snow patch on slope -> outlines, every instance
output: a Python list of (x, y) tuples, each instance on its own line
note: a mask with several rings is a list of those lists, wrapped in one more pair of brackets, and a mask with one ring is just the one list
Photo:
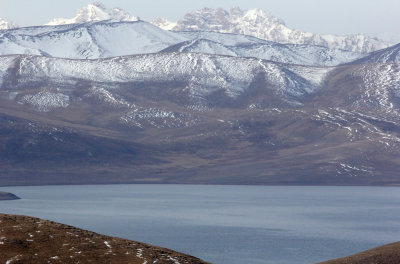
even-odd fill
[(197, 123), (197, 118), (191, 115), (177, 112), (172, 112), (167, 110), (156, 108), (147, 108), (143, 109), (137, 109), (128, 112), (123, 115), (120, 119), (123, 123), (140, 128), (142, 128), (150, 126), (158, 128), (166, 128), (187, 127), (191, 126)]
[(398, 115), (398, 107), (394, 107), (394, 104), (398, 104), (400, 100), (400, 66), (396, 63), (387, 63), (389, 64), (373, 65), (365, 65), (352, 74), (356, 77), (363, 79), (363, 93), (360, 95), (360, 99), (355, 102), (355, 106), (360, 107), (364, 107), (366, 106), (373, 109), (382, 110), (393, 113)]
[(69, 105), (70, 100), (69, 96), (61, 93), (43, 92), (39, 92), (39, 93), (32, 95), (26, 95), (22, 97), (21, 102), (24, 103), (31, 105), (39, 111), (43, 112), (47, 112), (54, 108), (65, 107)]
[(95, 86), (90, 89), (90, 94), (86, 95), (88, 97), (94, 97), (103, 102), (113, 107), (120, 108), (130, 108), (131, 106), (132, 105), (125, 100), (121, 98), (118, 98), (105, 88)]
[(17, 57), (18, 56), (0, 56), (0, 89), (1, 87), (5, 76), (10, 67), (12, 67)]

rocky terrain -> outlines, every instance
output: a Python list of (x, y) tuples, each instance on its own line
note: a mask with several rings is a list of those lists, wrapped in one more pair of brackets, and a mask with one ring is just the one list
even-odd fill
[(11, 193), (5, 192), (0, 192), (0, 200), (15, 200), (20, 199), (19, 197)]
[(171, 264), (200, 264), (205, 262), (197, 258), (167, 249), (129, 240), (107, 236), (50, 221), (40, 219), (26, 216), (8, 215), (0, 214), (0, 262), (9, 264), (16, 263), (122, 263), (139, 264), (148, 263)]
[(324, 262), (320, 263), (321, 264), (376, 264), (380, 263), (385, 264), (395, 264), (400, 263), (400, 242), (397, 242), (380, 247), (365, 251), (357, 254), (342, 258)]

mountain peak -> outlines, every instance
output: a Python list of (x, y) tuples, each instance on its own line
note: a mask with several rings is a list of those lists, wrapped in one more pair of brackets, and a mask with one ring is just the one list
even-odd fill
[(287, 27), (283, 20), (270, 14), (263, 10), (259, 9), (243, 10), (238, 7), (234, 7), (227, 11), (221, 8), (214, 9), (210, 8), (204, 8), (187, 14), (174, 25), (171, 22), (167, 23), (159, 23), (153, 22), (153, 24), (165, 29), (177, 31), (211, 31), (223, 33), (243, 34), (274, 42), (292, 44), (306, 44), (323, 46), (332, 49), (340, 49), (355, 52), (365, 53), (385, 48), (391, 44), (382, 40), (364, 35), (355, 35), (341, 36), (316, 34)]
[(138, 17), (132, 16), (124, 10), (119, 8), (108, 8), (101, 3), (97, 1), (86, 6), (81, 9), (77, 12), (76, 16), (70, 19), (61, 18), (57, 18), (49, 22), (47, 25), (58, 25), (67, 24), (82, 23), (96, 21), (112, 20), (113, 21), (138, 21), (139, 19)]
[(158, 18), (153, 21), (150, 23), (156, 26), (165, 30), (172, 30), (177, 24), (176, 22), (172, 22), (164, 18)]
[(13, 22), (4, 20), (5, 19), (0, 18), (0, 30), (7, 29), (17, 28), (19, 26)]
[(94, 6), (102, 9), (106, 9), (106, 8), (100, 1), (96, 1), (92, 3), (87, 6)]
[(235, 6), (231, 8), (230, 11), (231, 14), (239, 14), (243, 13), (243, 11), (239, 6)]

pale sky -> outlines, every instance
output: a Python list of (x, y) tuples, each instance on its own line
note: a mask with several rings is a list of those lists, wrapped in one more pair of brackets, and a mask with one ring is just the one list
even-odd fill
[[(127, 0), (101, 0), (103, 4), (109, 7), (119, 7), (127, 11), (132, 15), (139, 16), (142, 20), (149, 21), (161, 16), (175, 22), (186, 13), (205, 7), (229, 9), (234, 6), (238, 6), (243, 9), (260, 8), (275, 16), (279, 17), (284, 20), (289, 27), (315, 33), (346, 34), (362, 33), (372, 35), (388, 35), (394, 37), (400, 41), (400, 0), (238, 0), (234, 1), (220, 0), (191, 1), (187, 0), (159, 0), (155, 1), (149, 0), (145, 1)], [(0, 0), (0, 17), (15, 22), (21, 26), (38, 25), (44, 24), (56, 17), (70, 18), (74, 16), (77, 10), (95, 0)]]

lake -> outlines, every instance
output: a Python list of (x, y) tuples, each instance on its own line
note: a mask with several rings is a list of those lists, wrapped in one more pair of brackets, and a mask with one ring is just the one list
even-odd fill
[(27, 187), (5, 187), (0, 190), (14, 193), (24, 199), (13, 201), (0, 201), (0, 213), (23, 214), (48, 219), (105, 234), (149, 243), (169, 248), (198, 257), (216, 264), (256, 264), (260, 263), (269, 264), (313, 263), (347, 255), (383, 244), (400, 240), (400, 188), (394, 187), (299, 187), (253, 186), (177, 185), (94, 185), (90, 186), (49, 186)]

